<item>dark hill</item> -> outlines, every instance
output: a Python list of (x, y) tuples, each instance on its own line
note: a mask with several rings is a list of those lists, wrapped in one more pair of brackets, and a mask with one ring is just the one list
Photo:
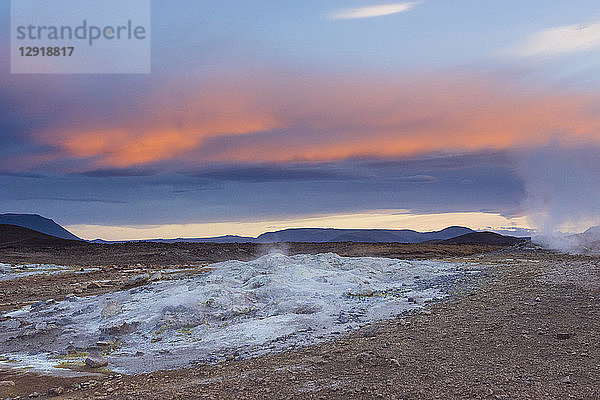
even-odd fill
[(332, 229), (310, 228), (287, 229), (274, 232), (267, 232), (257, 237), (256, 242), (261, 243), (290, 242), (344, 242), (348, 241), (369, 243), (386, 242), (411, 243), (418, 243), (433, 240), (444, 240), (475, 231), (465, 227), (452, 226), (439, 231), (427, 232), (418, 232), (413, 230), (369, 229)]
[(443, 244), (454, 244), (458, 245), (469, 244), (479, 244), (503, 246), (508, 246), (517, 244), (527, 240), (526, 239), (502, 235), (492, 232), (474, 232), (452, 238), (445, 240), (435, 242)]
[(26, 228), (14, 225), (0, 224), (0, 247), (52, 247), (79, 246), (85, 243), (79, 240), (69, 240), (56, 237), (42, 233)]
[(71, 240), (82, 240), (52, 220), (36, 214), (0, 214), (0, 224), (14, 225), (26, 228), (52, 236), (59, 238)]

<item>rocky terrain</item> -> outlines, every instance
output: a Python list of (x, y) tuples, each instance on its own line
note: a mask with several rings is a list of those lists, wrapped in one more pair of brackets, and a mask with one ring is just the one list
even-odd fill
[[(103, 355), (89, 355), (89, 364), (74, 369), (93, 374), (81, 376), (49, 376), (7, 367), (0, 370), (0, 398), (168, 399), (225, 398), (395, 398), (399, 399), (460, 398), (503, 399), (528, 398), (537, 399), (600, 398), (600, 341), (597, 334), (600, 294), (600, 260), (596, 257), (565, 255), (522, 246), (510, 248), (466, 248), (446, 245), (405, 247), (386, 245), (354, 246), (337, 248), (345, 257), (355, 252), (399, 258), (414, 258), (449, 261), (477, 265), (481, 272), (461, 281), (453, 290), (449, 299), (431, 303), (424, 308), (406, 312), (399, 317), (365, 326), (358, 330), (312, 346), (294, 348), (249, 359), (234, 353), (216, 363), (204, 363), (184, 368), (129, 375), (113, 372), (109, 366), (92, 365), (96, 361), (102, 363)], [(104, 256), (116, 265), (102, 265), (82, 256), (72, 270), (48, 275), (29, 275), (0, 283), (4, 311), (17, 310), (27, 302), (63, 298), (77, 291), (77, 297), (114, 292), (134, 285), (144, 287), (164, 260), (156, 259), (150, 264), (117, 265), (116, 252)], [(13, 249), (12, 258), (19, 252), (23, 261), (31, 262), (41, 253), (25, 249)], [(47, 253), (36, 262), (58, 261), (61, 251)], [(182, 268), (200, 273), (207, 265), (199, 263)], [(234, 247), (220, 249), (225, 257)], [(143, 246), (135, 250), (143, 254), (149, 249)], [(298, 253), (310, 253), (308, 245)], [(80, 271), (82, 266), (99, 270)], [(318, 245), (312, 253), (323, 253)], [(248, 250), (248, 260), (255, 256)], [(123, 260), (131, 256), (124, 252)]]
[[(176, 243), (172, 244), (150, 243), (94, 244), (61, 241), (56, 243), (32, 246), (11, 244), (0, 246), (0, 262), (6, 263), (25, 264), (35, 263), (68, 266), (79, 273), (24, 276), (16, 282), (0, 281), (0, 311), (6, 311), (39, 301), (51, 299), (60, 300), (71, 294), (95, 295), (127, 288), (127, 280), (144, 273), (151, 275), (166, 268), (181, 269), (201, 272), (210, 263), (232, 260), (251, 260), (279, 249), (289, 254), (315, 254), (332, 252), (344, 257), (358, 257), (362, 256), (419, 259), (443, 257), (463, 256), (493, 251), (502, 247), (487, 245), (465, 245), (373, 243), (284, 243), (276, 245), (238, 244)], [(81, 270), (90, 267), (97, 268), (82, 275)]]
[[(212, 264), (200, 271), (192, 269), (165, 269), (151, 274), (140, 274), (127, 281), (127, 289), (94, 296), (68, 295), (64, 301), (48, 299), (3, 314), (0, 323), (0, 347), (13, 366), (33, 368), (41, 372), (63, 372), (56, 369), (84, 361), (73, 356), (94, 351), (103, 353), (111, 370), (126, 373), (150, 372), (161, 369), (176, 368), (199, 362), (217, 362), (233, 356), (246, 358), (327, 341), (376, 321), (391, 318), (435, 300), (444, 298), (456, 283), (480, 272), (477, 265), (468, 263), (364, 257), (341, 257), (333, 253), (287, 256), (280, 253), (272, 253), (248, 262), (234, 260)], [(16, 267), (0, 264), (3, 280), (14, 280), (25, 274), (53, 274), (68, 273), (69, 269), (49, 265)]]

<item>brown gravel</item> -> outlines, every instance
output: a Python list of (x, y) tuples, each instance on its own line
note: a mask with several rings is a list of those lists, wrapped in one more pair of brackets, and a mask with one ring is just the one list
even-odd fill
[(0, 398), (20, 396), (25, 398), (34, 391), (44, 395), (53, 387), (65, 387), (61, 399), (194, 399), (209, 398), (228, 399), (241, 398), (254, 399), (305, 398), (342, 399), (354, 398), (427, 399), (600, 399), (600, 338), (598, 334), (600, 310), (600, 258), (561, 255), (548, 252), (513, 249), (498, 251), (470, 259), (488, 266), (483, 274), (473, 282), (460, 288), (451, 299), (431, 305), (426, 313), (412, 314), (402, 319), (381, 322), (333, 342), (249, 360), (232, 360), (216, 365), (202, 365), (178, 370), (119, 377), (115, 375), (64, 379), (0, 371), (0, 381), (13, 380), (16, 386), (0, 386)]
[(0, 248), (0, 262), (9, 263), (49, 263), (73, 266), (109, 266), (114, 265), (125, 267), (141, 264), (145, 266), (173, 266), (224, 261), (233, 259), (242, 260), (249, 260), (268, 253), (273, 250), (280, 250), (290, 254), (310, 254), (334, 252), (342, 256), (368, 256), (424, 258), (446, 256), (461, 256), (491, 251), (502, 247), (487, 245), (410, 244), (388, 243), (355, 243), (351, 242), (331, 243), (289, 243), (267, 244), (237, 243), (216, 244), (206, 243), (179, 243), (169, 244), (144, 242), (130, 243), (117, 244), (88, 244), (73, 246), (36, 247), (29, 248), (5, 246)]

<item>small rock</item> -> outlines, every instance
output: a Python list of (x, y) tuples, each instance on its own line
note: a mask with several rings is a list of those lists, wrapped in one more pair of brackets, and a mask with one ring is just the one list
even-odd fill
[(37, 392), (34, 392), (28, 395), (30, 396), (27, 397), (32, 398), (36, 398), (40, 396), (41, 395)]
[(92, 282), (88, 284), (87, 287), (88, 290), (93, 289), (97, 289), (101, 288), (101, 285), (95, 282)]
[(565, 340), (570, 338), (571, 336), (571, 334), (570, 333), (560, 332), (561, 333), (557, 333), (556, 336), (558, 340)]
[(413, 303), (416, 304), (417, 302), (416, 298), (412, 297), (408, 297), (408, 301), (409, 303)]
[(570, 376), (566, 376), (564, 377), (559, 381), (562, 383), (568, 384), (572, 383), (571, 378)]
[(15, 386), (15, 382), (10, 380), (6, 380), (8, 381), (0, 381), (0, 387), (13, 387)]
[(162, 279), (162, 275), (161, 271), (155, 271), (150, 277), (150, 281), (158, 281)]
[(145, 273), (145, 274), (138, 275), (133, 277), (126, 281), (126, 286), (137, 286), (142, 285), (148, 282), (150, 278), (149, 274)]
[(48, 390), (48, 395), (51, 396), (58, 396), (64, 393), (64, 388), (62, 387), (56, 387)]
[(117, 302), (113, 301), (109, 301), (103, 309), (102, 309), (101, 313), (101, 317), (102, 319), (106, 319), (117, 315), (122, 312), (122, 308)]
[(131, 322), (125, 322), (119, 325), (106, 326), (100, 327), (100, 330), (103, 334), (112, 336), (119, 335), (119, 336), (128, 334), (132, 333), (136, 331), (140, 323), (136, 321)]
[(355, 356), (356, 360), (356, 361), (360, 363), (364, 363), (367, 359), (368, 355), (365, 353), (361, 353)]
[(34, 327), (36, 331), (43, 331), (47, 329), (48, 328), (48, 324), (45, 322), (38, 322), (40, 323), (36, 323)]
[(370, 326), (362, 329), (362, 333), (363, 337), (367, 337), (369, 338), (377, 336), (377, 331), (374, 326)]
[(104, 367), (108, 365), (108, 361), (105, 357), (98, 353), (93, 353), (95, 354), (91, 354), (85, 359), (85, 363), (88, 367), (95, 368), (99, 368)]

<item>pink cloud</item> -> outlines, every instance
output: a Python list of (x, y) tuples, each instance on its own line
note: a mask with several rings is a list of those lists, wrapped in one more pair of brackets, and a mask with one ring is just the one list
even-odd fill
[(397, 157), (436, 152), (457, 152), (534, 147), (556, 142), (566, 146), (589, 142), (600, 143), (600, 99), (594, 95), (520, 86), (507, 81), (461, 76), (424, 76), (402, 79), (389, 78), (277, 75), (250, 77), (222, 77), (209, 81), (172, 83), (155, 92), (130, 112), (108, 117), (98, 122), (98, 118), (83, 118), (75, 123), (58, 123), (33, 133), (34, 140), (57, 147), (56, 158), (79, 159), (83, 167), (124, 167), (162, 162), (186, 165), (208, 162), (281, 162), (297, 160), (335, 160), (356, 157)]

